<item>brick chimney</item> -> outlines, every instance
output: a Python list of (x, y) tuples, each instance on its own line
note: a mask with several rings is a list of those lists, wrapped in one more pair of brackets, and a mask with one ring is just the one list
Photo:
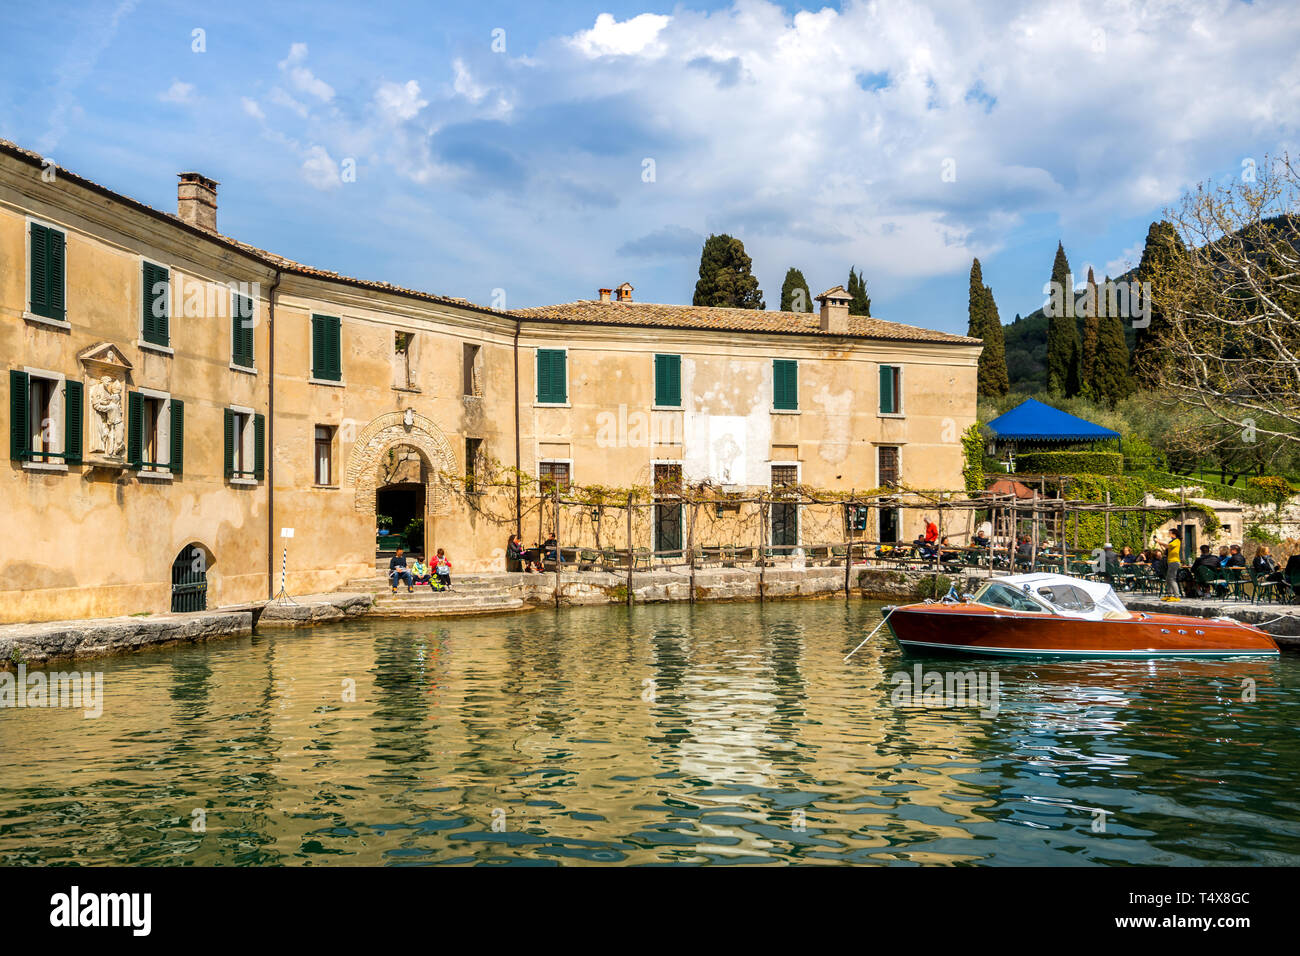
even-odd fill
[(617, 296), (617, 301), (622, 302), (631, 302), (633, 289), (630, 283), (624, 282), (614, 290)]
[(611, 294), (612, 290), (607, 288), (602, 288), (598, 290), (600, 302), (606, 303), (611, 301)]
[(834, 334), (846, 334), (848, 330), (849, 316), (849, 308), (852, 298), (841, 286), (837, 286), (816, 297), (816, 301), (820, 302), (819, 323), (820, 330)]
[(218, 182), (203, 176), (196, 172), (184, 172), (179, 174), (178, 193), (178, 216), (187, 223), (210, 232), (216, 233), (217, 190)]

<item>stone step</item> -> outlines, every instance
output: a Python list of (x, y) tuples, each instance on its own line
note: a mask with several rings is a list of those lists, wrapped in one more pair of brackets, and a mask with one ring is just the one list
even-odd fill
[(409, 616), (414, 617), (459, 614), (477, 614), (518, 610), (524, 608), (524, 602), (517, 598), (495, 598), (457, 597), (453, 595), (419, 596), (402, 593), (397, 596), (387, 596), (376, 601), (370, 614), (381, 616)]
[[(510, 590), (495, 582), (463, 581), (459, 579), (453, 579), (452, 594), (463, 594), (509, 596)], [(378, 593), (391, 591), (391, 586), (386, 577), (351, 579), (335, 590), (349, 592), (369, 592)], [(445, 594), (449, 592), (432, 592), (427, 586), (417, 586), (415, 593), (429, 595)], [(399, 583), (399, 591), (405, 592), (405, 586)]]

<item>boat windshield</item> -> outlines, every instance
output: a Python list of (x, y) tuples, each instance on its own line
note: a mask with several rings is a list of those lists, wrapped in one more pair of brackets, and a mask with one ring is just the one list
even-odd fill
[(1029, 595), (1008, 584), (993, 581), (985, 584), (974, 596), (975, 603), (998, 608), (1005, 608), (1018, 611), (1043, 613), (1046, 609)]
[(1084, 589), (1068, 584), (1051, 584), (1053, 585), (1038, 588), (1037, 594), (1059, 609), (1072, 612), (1092, 612), (1097, 606), (1091, 597)]

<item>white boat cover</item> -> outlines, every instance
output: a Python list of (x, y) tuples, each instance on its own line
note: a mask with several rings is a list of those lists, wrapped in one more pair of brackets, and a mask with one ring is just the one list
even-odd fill
[[(1010, 586), (1023, 593), (1027, 592), (1058, 614), (1081, 619), (1094, 620), (1127, 618), (1132, 617), (1109, 584), (1052, 573), (1041, 572), (997, 577), (990, 579), (990, 583), (1000, 583)], [(1079, 594), (1073, 588), (1084, 593)]]

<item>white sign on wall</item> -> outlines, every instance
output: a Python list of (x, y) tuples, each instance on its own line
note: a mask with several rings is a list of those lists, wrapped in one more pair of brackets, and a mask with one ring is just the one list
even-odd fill
[(290, 527), (286, 527), (281, 529), (281, 537), (286, 539), (295, 537), (294, 536), (295, 529)]

